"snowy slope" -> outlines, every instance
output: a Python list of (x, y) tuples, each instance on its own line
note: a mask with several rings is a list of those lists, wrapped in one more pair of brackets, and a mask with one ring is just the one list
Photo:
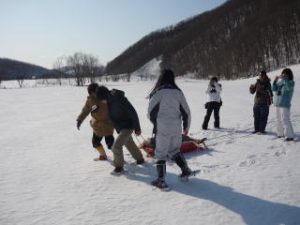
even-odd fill
[[(253, 97), (247, 89), (254, 79), (231, 81), (223, 81), (223, 106), (221, 110), (221, 130), (202, 131), (200, 127), (205, 113), (204, 105), (206, 97), (204, 92), (208, 82), (181, 78), (177, 82), (184, 92), (191, 108), (193, 119), (190, 133), (195, 137), (207, 137), (210, 150), (186, 155), (190, 168), (201, 169), (201, 173), (185, 184), (176, 179), (180, 169), (170, 162), (167, 166), (167, 181), (174, 189), (170, 192), (155, 191), (148, 183), (155, 177), (155, 168), (152, 160), (148, 159), (147, 165), (139, 166), (132, 165), (134, 161), (125, 149), (128, 174), (120, 177), (109, 175), (113, 168), (110, 162), (96, 162), (92, 159), (97, 156), (91, 145), (91, 131), (87, 119), (79, 132), (75, 126), (75, 120), (86, 98), (86, 88), (68, 87), (59, 87), (11, 89), (0, 89), (0, 213), (0, 225), (51, 225), (55, 224), (74, 225), (94, 225), (98, 224), (121, 225), (141, 224), (146, 225), (172, 225), (176, 224), (193, 225), (205, 224), (222, 225), (226, 224), (275, 225), (279, 224), (292, 225), (300, 224), (300, 112), (300, 65), (291, 67), (295, 73), (296, 86), (292, 108), (292, 120), (298, 141), (287, 143), (275, 136), (274, 108), (271, 107), (267, 135), (251, 135), (253, 123), (252, 111)], [(146, 97), (153, 86), (153, 82), (130, 82), (106, 83), (107, 87), (125, 90), (127, 96), (136, 108), (139, 114), (144, 138), (151, 135), (152, 126), (146, 117), (147, 101)], [(270, 73), (272, 78), (281, 71)], [(108, 151), (108, 155), (112, 160), (112, 154)], [(10, 86), (3, 81), (2, 85)]]

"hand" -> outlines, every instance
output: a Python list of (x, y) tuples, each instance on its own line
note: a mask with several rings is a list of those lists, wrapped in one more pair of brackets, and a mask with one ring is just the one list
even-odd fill
[(77, 123), (76, 127), (77, 127), (78, 130), (80, 130), (80, 127), (82, 122), (78, 120)]
[(141, 131), (137, 131), (136, 129), (135, 133), (138, 137), (139, 136), (141, 135)]
[(187, 130), (189, 129), (184, 129), (183, 132), (184, 135), (187, 135), (189, 131)]

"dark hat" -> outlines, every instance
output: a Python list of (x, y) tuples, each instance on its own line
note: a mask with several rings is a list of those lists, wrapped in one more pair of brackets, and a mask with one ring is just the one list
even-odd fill
[(267, 74), (265, 70), (263, 70), (259, 73), (262, 75), (268, 76), (267, 75)]
[(96, 95), (97, 93), (97, 98), (100, 100), (107, 100), (109, 96), (110, 91), (104, 86), (100, 86), (97, 88), (97, 92)]

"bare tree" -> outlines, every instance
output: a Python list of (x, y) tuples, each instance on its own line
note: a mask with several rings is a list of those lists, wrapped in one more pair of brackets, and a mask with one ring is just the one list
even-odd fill
[(0, 72), (0, 86), (1, 84), (1, 83), (3, 79), (3, 75), (1, 69)]
[(89, 79), (92, 84), (96, 81), (96, 77), (98, 76), (102, 76), (104, 71), (104, 67), (103, 66), (99, 64), (99, 62), (98, 58), (90, 54), (86, 54), (78, 52), (71, 56), (67, 57), (66, 63), (72, 70), (74, 77), (75, 77), (77, 86), (83, 86), (87, 78)]
[(22, 75), (18, 75), (17, 80), (18, 83), (20, 88), (22, 88), (24, 85), (24, 81), (25, 77)]
[(76, 85), (79, 86), (83, 86), (85, 82), (84, 74), (83, 69), (84, 54), (79, 52), (75, 53), (73, 54), (75, 55), (67, 57), (67, 65), (71, 68), (72, 68), (73, 75), (75, 76), (76, 81)]
[(99, 62), (98, 58), (90, 54), (88, 55), (84, 55), (83, 58), (83, 66), (86, 76), (90, 78), (90, 83), (94, 83), (95, 82), (95, 78), (97, 74), (97, 69)]
[(62, 80), (64, 73), (63, 68), (65, 64), (66, 57), (64, 56), (59, 56), (56, 60), (53, 65), (53, 69), (55, 69), (58, 73), (58, 75), (57, 80), (59, 85), (61, 86), (62, 84)]

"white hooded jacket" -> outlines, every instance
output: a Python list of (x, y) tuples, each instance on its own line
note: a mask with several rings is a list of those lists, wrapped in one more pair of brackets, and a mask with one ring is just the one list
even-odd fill
[(222, 89), (222, 88), (221, 84), (220, 84), (216, 82), (213, 85), (209, 84), (207, 89), (206, 92), (208, 99), (207, 97), (207, 102), (219, 102), (220, 104), (221, 100), (221, 94), (220, 96)]
[[(148, 117), (154, 125), (154, 133), (172, 134), (177, 135), (181, 135), (182, 129), (189, 130), (191, 120), (191, 116), (189, 107), (183, 94), (181, 90), (173, 86), (169, 85), (165, 85), (160, 88), (153, 93), (150, 98), (148, 110)], [(183, 129), (182, 128), (183, 124)]]

